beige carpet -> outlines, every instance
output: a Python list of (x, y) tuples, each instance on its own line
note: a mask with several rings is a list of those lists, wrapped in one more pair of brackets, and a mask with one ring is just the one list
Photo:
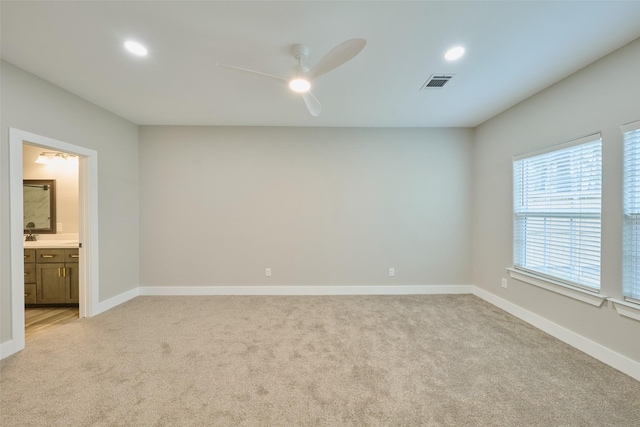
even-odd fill
[(139, 297), (92, 319), (80, 319), (29, 343), (25, 350), (0, 362), (0, 426), (420, 426), (638, 426), (640, 422), (640, 383), (553, 338), (471, 295), (435, 296), (235, 297)]

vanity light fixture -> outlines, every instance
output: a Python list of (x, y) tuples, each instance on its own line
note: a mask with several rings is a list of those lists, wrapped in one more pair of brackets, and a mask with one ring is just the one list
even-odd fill
[(49, 157), (46, 154), (48, 153), (44, 152), (39, 155), (40, 156), (36, 159), (35, 163), (42, 164), (48, 164), (50, 161)]
[(61, 152), (42, 152), (38, 157), (35, 162), (39, 164), (62, 164), (67, 161), (77, 161), (77, 156)]
[(62, 153), (58, 153), (54, 155), (51, 161), (51, 164), (57, 166), (64, 166), (66, 162), (66, 156), (63, 156)]

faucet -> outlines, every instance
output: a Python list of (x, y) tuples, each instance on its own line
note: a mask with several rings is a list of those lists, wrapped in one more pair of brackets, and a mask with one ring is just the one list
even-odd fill
[(25, 240), (28, 241), (36, 241), (36, 235), (32, 234), (31, 229), (27, 229), (28, 235), (27, 235)]

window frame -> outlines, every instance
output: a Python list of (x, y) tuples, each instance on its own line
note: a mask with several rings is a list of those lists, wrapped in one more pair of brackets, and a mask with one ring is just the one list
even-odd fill
[[(602, 287), (601, 267), (602, 257), (602, 137), (600, 132), (534, 151), (521, 154), (513, 157), (512, 167), (513, 179), (513, 268), (509, 269), (512, 277), (516, 276), (525, 282), (569, 296), (583, 294), (595, 297), (599, 306), (605, 297), (600, 294)], [(524, 167), (523, 161), (554, 153), (575, 147), (595, 143), (599, 151), (596, 158), (599, 162), (597, 166), (599, 176), (597, 198), (597, 214), (593, 209), (588, 213), (581, 213), (574, 208), (570, 208), (558, 215), (559, 209), (553, 207), (551, 201), (547, 211), (521, 209), (527, 203), (517, 204), (524, 200), (523, 189), (519, 189), (518, 185), (524, 185), (525, 177), (518, 175), (517, 167)], [(571, 280), (566, 277), (557, 276), (547, 271), (541, 271), (526, 264), (522, 259), (528, 255), (521, 252), (526, 250), (527, 244), (518, 228), (528, 218), (539, 218), (550, 219), (559, 217), (568, 219), (581, 221), (596, 220), (597, 248), (597, 287), (592, 283), (586, 284)], [(546, 229), (542, 234), (544, 241), (544, 247), (548, 244), (548, 237), (557, 238), (559, 233), (549, 233)], [(550, 155), (549, 159), (550, 165), (559, 158)], [(559, 186), (558, 178), (554, 178), (553, 185)], [(584, 237), (576, 247), (580, 248), (584, 241)], [(571, 289), (569, 294), (560, 288)], [(566, 153), (567, 159), (572, 153)]]
[[(633, 224), (636, 223), (636, 228), (640, 228), (640, 188), (632, 191), (636, 200), (632, 203), (630, 199), (631, 192), (630, 187), (632, 183), (629, 179), (629, 174), (634, 173), (634, 185), (640, 184), (640, 120), (620, 127), (623, 139), (623, 267), (623, 286), (622, 293), (624, 301), (635, 306), (640, 306), (640, 270), (640, 250), (640, 230), (633, 231)], [(637, 142), (637, 147), (633, 150), (637, 160), (631, 164), (635, 166), (633, 171), (629, 171), (631, 151), (629, 145)], [(629, 210), (631, 203), (638, 205), (631, 214)], [(635, 134), (628, 140), (627, 134)], [(636, 275), (632, 274), (631, 270), (637, 270)]]

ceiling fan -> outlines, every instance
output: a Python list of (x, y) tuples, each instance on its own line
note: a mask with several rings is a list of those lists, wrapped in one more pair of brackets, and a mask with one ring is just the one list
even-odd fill
[(312, 81), (354, 58), (366, 46), (366, 40), (355, 38), (343, 42), (336, 46), (330, 51), (318, 62), (314, 68), (310, 69), (303, 65), (302, 62), (309, 54), (309, 49), (306, 45), (300, 44), (294, 44), (291, 49), (291, 52), (298, 62), (293, 68), (290, 78), (288, 79), (253, 70), (229, 65), (217, 64), (222, 67), (234, 70), (255, 74), (274, 79), (280, 82), (288, 84), (289, 88), (294, 91), (301, 94), (307, 108), (313, 117), (317, 117), (321, 111), (321, 105), (317, 99), (310, 91)]

